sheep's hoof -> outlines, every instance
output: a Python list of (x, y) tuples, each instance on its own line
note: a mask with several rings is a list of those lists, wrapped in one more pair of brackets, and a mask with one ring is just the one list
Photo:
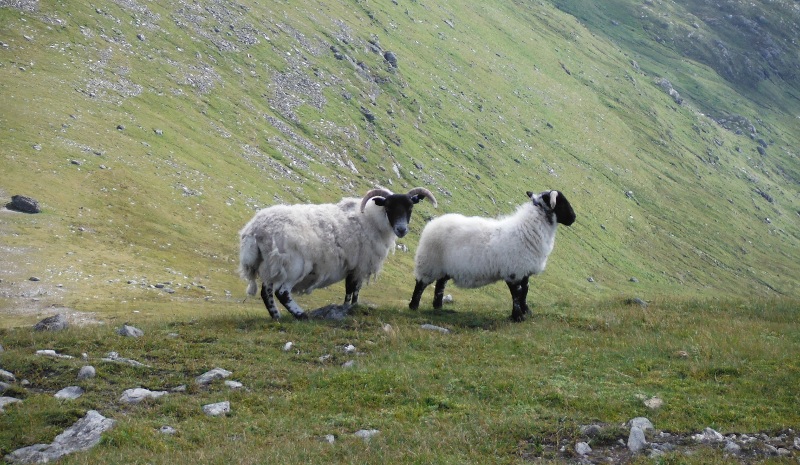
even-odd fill
[(294, 314), (294, 317), (298, 320), (308, 320), (309, 318), (308, 314), (304, 313), (300, 313), (298, 314)]
[(409, 309), (413, 310), (417, 310), (419, 307), (419, 303), (417, 302), (413, 302), (413, 301), (409, 303)]
[(525, 319), (525, 314), (523, 313), (512, 313), (511, 318), (512, 321), (515, 322), (523, 322)]

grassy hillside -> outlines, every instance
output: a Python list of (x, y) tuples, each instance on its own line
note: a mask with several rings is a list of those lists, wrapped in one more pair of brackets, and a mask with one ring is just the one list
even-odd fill
[[(725, 3), (731, 24), (723, 22), (705, 2), (491, 2), (400, 0), (330, 0), (305, 2), (104, 0), (81, 2), (0, 1), (0, 204), (19, 194), (36, 198), (44, 209), (36, 215), (0, 210), (0, 365), (18, 378), (4, 394), (24, 400), (0, 415), (0, 457), (19, 447), (47, 442), (91, 408), (118, 421), (93, 451), (69, 456), (64, 463), (523, 463), (571, 460), (583, 425), (600, 424), (605, 432), (590, 441), (598, 461), (626, 434), (619, 425), (636, 416), (649, 416), (657, 428), (686, 438), (708, 426), (725, 433), (781, 435), (791, 449), (798, 424), (797, 302), (800, 297), (800, 182), (797, 67), (797, 18), (790, 2)], [(415, 208), (411, 229), (378, 278), (361, 292), (362, 305), (348, 321), (272, 322), (258, 299), (243, 300), (245, 284), (237, 275), (238, 231), (259, 208), (282, 202), (333, 202), (344, 196), (359, 196), (378, 184), (399, 192), (423, 185), (437, 194), (439, 209), (424, 201)], [(493, 216), (513, 212), (531, 191), (560, 189), (579, 215), (574, 226), (561, 227), (546, 272), (531, 281), (532, 319), (521, 324), (509, 323), (510, 299), (503, 283), (475, 290), (448, 289), (456, 302), (442, 311), (431, 311), (431, 289), (417, 312), (406, 309), (413, 287), (413, 256), (424, 221), (447, 212)], [(131, 407), (117, 402), (123, 390), (138, 386), (165, 391), (186, 384), (187, 391)], [(104, 322), (55, 333), (32, 332), (29, 325), (56, 312), (67, 312), (72, 322)], [(194, 386), (194, 377), (217, 366), (230, 370), (245, 389)], [(728, 463), (720, 447), (664, 457), (664, 463)], [(307, 310), (344, 299), (341, 283), (297, 299)], [(778, 54), (758, 55), (765, 43), (740, 41), (742, 24), (772, 37)], [(229, 418), (208, 419), (199, 406), (225, 399), (233, 404)], [(146, 370), (99, 361), (111, 350), (150, 365)], [(73, 403), (53, 398), (55, 391), (76, 382), (87, 391)], [(142, 339), (121, 338), (112, 331), (126, 321), (145, 330)], [(97, 378), (75, 382), (76, 371), (85, 363), (97, 365)], [(352, 435), (361, 427), (382, 431), (367, 444)], [(68, 360), (35, 356), (40, 348), (75, 356)], [(651, 463), (624, 450), (616, 462)], [(422, 322), (447, 327), (449, 335), (419, 329)], [(662, 408), (647, 408), (642, 399), (663, 399)], [(163, 424), (176, 428), (175, 437), (156, 433)], [(720, 42), (731, 52), (729, 62), (720, 61)], [(647, 307), (628, 303), (633, 296), (650, 302)], [(691, 29), (703, 40), (683, 40)]]
[[(45, 206), (40, 215), (2, 214), (3, 238), (10, 248), (26, 248), (26, 265), (3, 277), (21, 288), (29, 275), (63, 285), (40, 299), (104, 312), (120, 302), (242, 298), (242, 284), (236, 276), (236, 232), (258, 208), (278, 202), (322, 202), (362, 193), (377, 184), (399, 191), (423, 184), (438, 194), (442, 207), (419, 206), (412, 232), (404, 241), (411, 252), (392, 256), (378, 285), (382, 303), (398, 304), (410, 296), (413, 248), (424, 219), (449, 211), (491, 215), (508, 213), (525, 200), (524, 190), (561, 189), (580, 215), (574, 227), (561, 229), (548, 271), (536, 281), (537, 296), (547, 301), (604, 298), (617, 295), (798, 296), (798, 215), (797, 106), (790, 100), (780, 107), (761, 107), (699, 62), (666, 52), (647, 56), (587, 27), (548, 3), (501, 2), (495, 5), (328, 1), (303, 5), (218, 2), (160, 4), (122, 0), (88, 5), (30, 2), (0, 9), (0, 50), (2, 193), (31, 195)], [(700, 111), (716, 99), (758, 125), (757, 137), (728, 130)], [(465, 292), (465, 298), (494, 304), (505, 288)], [(680, 106), (655, 82), (659, 78), (672, 79), (686, 100)], [(308, 305), (340, 298), (338, 289), (309, 296)], [(177, 292), (168, 295), (142, 284), (170, 282)], [(628, 26), (629, 40), (654, 43)], [(685, 75), (693, 76), (694, 91), (681, 86)], [(384, 56), (387, 51), (397, 56), (394, 67)], [(16, 288), (6, 293), (10, 298), (26, 293)]]

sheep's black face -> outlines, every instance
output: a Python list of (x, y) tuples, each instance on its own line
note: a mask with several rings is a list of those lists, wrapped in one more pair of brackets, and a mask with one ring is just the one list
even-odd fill
[(404, 237), (408, 232), (408, 228), (414, 204), (418, 203), (420, 200), (418, 196), (409, 196), (405, 194), (393, 194), (386, 197), (376, 197), (373, 199), (378, 206), (384, 207), (387, 218), (395, 234), (399, 238)]
[(553, 190), (554, 191), (547, 191), (537, 195), (530, 192), (527, 193), (535, 205), (540, 206), (555, 214), (557, 222), (568, 226), (574, 223), (576, 215), (569, 202), (562, 192)]

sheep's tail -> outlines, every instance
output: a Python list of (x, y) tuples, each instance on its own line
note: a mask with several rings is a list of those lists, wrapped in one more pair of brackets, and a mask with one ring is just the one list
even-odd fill
[(256, 294), (257, 290), (257, 283), (256, 279), (258, 275), (258, 269), (260, 264), (263, 259), (260, 252), (256, 238), (251, 235), (242, 235), (240, 245), (240, 261), (239, 272), (242, 278), (248, 281), (247, 294), (252, 296)]

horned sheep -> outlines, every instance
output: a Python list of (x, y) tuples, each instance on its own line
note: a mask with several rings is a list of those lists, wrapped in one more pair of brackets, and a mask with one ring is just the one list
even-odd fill
[(511, 293), (513, 305), (511, 319), (521, 322), (530, 311), (526, 302), (529, 277), (542, 272), (545, 268), (548, 257), (554, 247), (555, 235), (558, 223), (571, 225), (577, 217), (563, 193), (553, 190), (537, 194), (526, 192), (531, 201), (519, 207), (515, 214), (497, 219), (478, 217), (468, 217), (458, 214), (447, 214), (434, 219), (423, 228), (415, 258), (415, 271), (416, 285), (409, 305), (410, 309), (417, 309), (424, 289), (435, 281), (433, 308), (441, 308), (446, 282), (452, 279), (457, 286), (465, 288), (476, 288), (501, 280), (505, 281)]
[(255, 295), (258, 287), (257, 278), (261, 281), (261, 297), (270, 315), (276, 319), (280, 316), (272, 295), (297, 319), (306, 319), (307, 315), (291, 296), (292, 290), (305, 293), (345, 280), (345, 305), (356, 304), (362, 283), (380, 270), (389, 252), (395, 246), (395, 237), (402, 238), (407, 234), (413, 205), (427, 198), (436, 206), (436, 200), (428, 189), (417, 187), (404, 194), (395, 194), (385, 188), (372, 189), (361, 198), (345, 198), (336, 204), (311, 204), (277, 205), (260, 210), (240, 231), (240, 275), (248, 281), (247, 294)]

